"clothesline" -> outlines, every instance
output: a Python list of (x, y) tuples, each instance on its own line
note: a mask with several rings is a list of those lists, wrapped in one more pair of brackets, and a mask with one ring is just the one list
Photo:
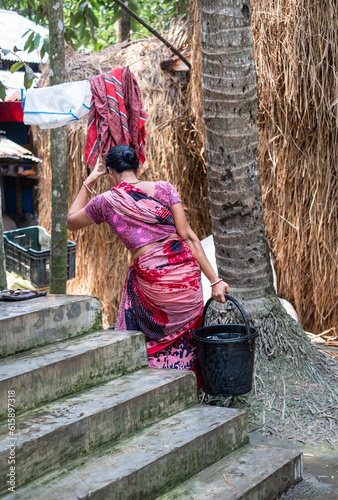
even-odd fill
[[(79, 82), (71, 82), (52, 87), (46, 87), (43, 89), (36, 89), (27, 91), (28, 100), (22, 99), (24, 110), (24, 123), (30, 125), (34, 124), (38, 125), (42, 128), (53, 128), (61, 126), (73, 120), (77, 120), (88, 113), (91, 96), (89, 81), (83, 81)], [(142, 61), (148, 56), (163, 48), (163, 44), (158, 47), (148, 52), (141, 58), (125, 66), (129, 68)], [(171, 41), (178, 37), (184, 31), (191, 30), (194, 26), (200, 22), (200, 18), (198, 20), (183, 28), (169, 39)], [(223, 7), (221, 7), (214, 12), (215, 16)], [(72, 99), (66, 97), (67, 93), (72, 94)], [(44, 95), (44, 105), (42, 106), (41, 96)], [(74, 93), (74, 87), (82, 85), (83, 88), (77, 88)], [(149, 66), (153, 65), (152, 61)], [(67, 87), (67, 92), (64, 91)], [(51, 97), (50, 93), (54, 94)]]

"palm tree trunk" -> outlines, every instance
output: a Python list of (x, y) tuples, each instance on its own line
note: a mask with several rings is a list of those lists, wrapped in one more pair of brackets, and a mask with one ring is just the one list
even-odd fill
[[(256, 351), (256, 368), (255, 391), (261, 398), (249, 397), (253, 418), (259, 419), (263, 413), (274, 419), (281, 432), (288, 432), (288, 425), (285, 418), (280, 422), (281, 415), (296, 396), (303, 399), (305, 382), (320, 383), (320, 404), (331, 401), (332, 393), (328, 380), (323, 375), (325, 368), (316, 349), (311, 345), (302, 329), (286, 312), (275, 295), (268, 246), (265, 235), (258, 164), (257, 89), (255, 63), (253, 57), (250, 0), (199, 0), (203, 72), (204, 119), (206, 142), (207, 173), (212, 225), (219, 273), (231, 286), (233, 295), (242, 303), (251, 323), (258, 327), (260, 334)], [(229, 308), (215, 303), (208, 322), (229, 323)], [(276, 415), (269, 402), (282, 392), (284, 396), (284, 408), (275, 403)]]
[(216, 249), (216, 257), (220, 275), (230, 283), (234, 294), (245, 300), (258, 298), (273, 294), (273, 283), (268, 248), (265, 236), (258, 164), (257, 89), (255, 65), (253, 57), (249, 5), (241, 1), (201, 0), (203, 81), (204, 115), (208, 169), (207, 170), (212, 226)]
[[(52, 220), (51, 245), (50, 289), (52, 293), (66, 293), (67, 275), (67, 234), (66, 221), (68, 209), (68, 169), (67, 126), (51, 130), (51, 160), (52, 182)], [(48, 5), (49, 30), (50, 50), (49, 54), (50, 68), (50, 84), (53, 85), (65, 82), (65, 62), (64, 39), (63, 8), (63, 2), (60, 0), (49, 0)]]

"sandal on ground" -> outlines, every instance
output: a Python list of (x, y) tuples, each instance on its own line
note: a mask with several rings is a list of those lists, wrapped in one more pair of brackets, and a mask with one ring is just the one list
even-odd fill
[(3, 290), (1, 290), (0, 293), (0, 301), (3, 300), (3, 295), (9, 295), (13, 293), (14, 292), (13, 290), (5, 289)]
[(0, 300), (7, 301), (19, 301), (26, 300), (42, 296), (45, 296), (48, 292), (44, 291), (24, 290), (16, 289), (18, 290), (1, 291), (0, 294)]

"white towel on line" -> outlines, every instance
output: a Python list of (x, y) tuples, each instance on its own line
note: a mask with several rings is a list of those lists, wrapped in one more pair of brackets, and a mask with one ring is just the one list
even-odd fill
[(71, 121), (76, 120), (89, 113), (90, 104), (92, 95), (89, 80), (70, 82), (48, 87), (27, 90), (24, 107), (24, 123), (28, 125), (38, 125), (43, 129), (47, 129), (60, 127)]

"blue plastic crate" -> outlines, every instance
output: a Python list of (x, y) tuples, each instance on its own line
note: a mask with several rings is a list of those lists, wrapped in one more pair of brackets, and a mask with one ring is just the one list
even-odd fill
[[(49, 286), (50, 256), (50, 251), (51, 237), (43, 227), (37, 226), (28, 227), (4, 232), (4, 245), (7, 271), (13, 271), (27, 279), (34, 285), (38, 287)], [(68, 281), (75, 278), (75, 261), (76, 243), (68, 240), (68, 253), (67, 276)]]

